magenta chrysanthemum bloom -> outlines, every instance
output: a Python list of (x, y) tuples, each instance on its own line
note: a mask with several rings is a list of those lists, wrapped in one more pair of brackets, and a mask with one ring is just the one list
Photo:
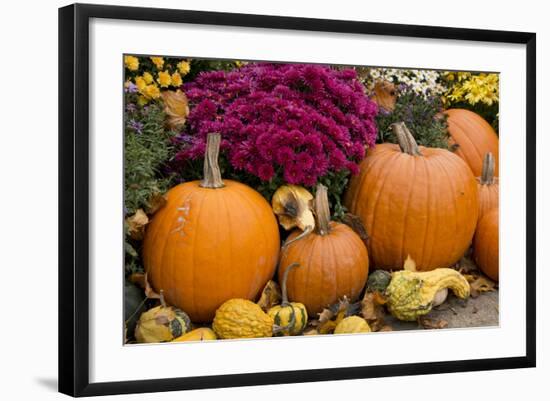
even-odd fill
[(358, 169), (358, 163), (364, 156), (366, 147), (374, 147), (377, 131), (374, 118), (378, 111), (377, 105), (365, 95), (353, 69), (338, 70), (327, 66), (302, 64), (289, 64), (251, 63), (239, 69), (227, 72), (217, 71), (201, 73), (194, 81), (183, 85), (191, 107), (186, 128), (175, 140), (179, 149), (175, 161), (184, 161), (203, 157), (207, 133), (218, 132), (222, 135), (222, 152), (235, 170), (248, 172), (266, 182), (280, 174), (288, 183), (314, 186), (318, 179), (330, 172), (348, 171), (354, 174)]

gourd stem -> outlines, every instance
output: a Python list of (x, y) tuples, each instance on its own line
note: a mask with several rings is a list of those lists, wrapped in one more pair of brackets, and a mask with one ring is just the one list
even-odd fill
[(203, 174), (203, 178), (200, 184), (200, 187), (207, 188), (222, 188), (224, 185), (218, 163), (219, 150), (221, 139), (221, 135), (218, 133), (209, 133), (207, 137), (207, 141), (204, 160)]
[(327, 235), (330, 231), (330, 212), (328, 200), (327, 188), (321, 184), (317, 185), (315, 200), (314, 201), (314, 205), (316, 224), (316, 230), (317, 234), (322, 235)]
[(494, 183), (494, 177), (495, 161), (494, 157), (491, 152), (485, 154), (483, 162), (481, 179), (480, 180), (481, 184), (490, 185)]
[(161, 288), (160, 293), (160, 300), (162, 307), (166, 307), (167, 305), (165, 301), (164, 294), (163, 295), (163, 291)]
[(398, 122), (390, 125), (397, 139), (400, 148), (402, 152), (414, 156), (421, 155), (419, 148), (413, 136), (406, 126), (404, 122)]
[(281, 305), (286, 307), (289, 303), (287, 291), (287, 281), (289, 273), (293, 268), (300, 266), (299, 263), (295, 262), (288, 266), (284, 272), (281, 284), (282, 292), (282, 300)]
[(285, 249), (291, 244), (297, 241), (298, 241), (308, 235), (312, 232), (314, 227), (312, 226), (306, 226), (305, 230), (300, 234), (292, 239), (285, 242), (282, 247), (284, 251), (284, 249)]

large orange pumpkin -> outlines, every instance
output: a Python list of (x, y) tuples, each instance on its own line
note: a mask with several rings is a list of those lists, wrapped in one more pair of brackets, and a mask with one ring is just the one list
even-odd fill
[(478, 225), (475, 236), (474, 243), (474, 258), (479, 268), (488, 276), (497, 282), (499, 278), (499, 209), (495, 208), (486, 213)]
[(499, 176), (499, 139), (492, 127), (479, 115), (471, 111), (463, 109), (450, 109), (445, 111), (447, 118), (448, 129), (450, 136), (450, 144), (456, 154), (466, 161), (469, 166), (476, 177), (481, 176), (484, 155), (490, 151), (494, 156), (495, 160), (494, 176)]
[(359, 237), (351, 228), (344, 224), (330, 221), (330, 216), (327, 193), (325, 186), (319, 185), (317, 189), (315, 201), (316, 225), (315, 231), (296, 241), (290, 242), (300, 234), (301, 230), (295, 230), (289, 237), (287, 241), (288, 245), (283, 248), (278, 275), (281, 283), (286, 269), (294, 263), (298, 263), (301, 267), (290, 272), (287, 278), (287, 286), (288, 298), (292, 301), (301, 303), (305, 305), (310, 316), (314, 316), (327, 306), (334, 303), (345, 296), (353, 300), (359, 296), (367, 280), (369, 263), (367, 248)]
[(394, 123), (392, 127), (400, 144), (382, 144), (369, 151), (366, 158), (360, 163), (360, 173), (352, 178), (345, 199), (345, 204), (350, 212), (358, 216), (366, 228), (368, 235), (369, 254), (375, 267), (386, 269), (400, 269), (409, 254), (420, 270), (430, 270), (451, 265), (461, 258), (472, 240), (478, 217), (478, 194), (476, 181), (470, 169), (462, 159), (447, 150), (418, 146), (404, 123)]
[(483, 217), (485, 213), (494, 208), (498, 208), (499, 204), (499, 183), (498, 177), (494, 178), (494, 158), (490, 152), (485, 155), (481, 177), (478, 177), (478, 190), (480, 206), (478, 221)]
[(216, 309), (223, 303), (232, 298), (254, 299), (275, 272), (280, 248), (280, 239), (276, 219), (268, 202), (258, 193), (246, 185), (230, 180), (222, 181), (217, 161), (220, 139), (219, 134), (209, 134), (203, 180), (184, 183), (176, 186), (168, 191), (166, 205), (155, 214), (147, 229), (143, 244), (143, 259), (148, 278), (155, 291), (163, 290), (167, 302), (182, 309), (196, 322), (207, 322), (213, 319)]

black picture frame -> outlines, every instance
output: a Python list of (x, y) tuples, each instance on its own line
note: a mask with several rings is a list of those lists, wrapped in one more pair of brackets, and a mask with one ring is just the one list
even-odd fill
[[(59, 391), (72, 396), (87, 396), (227, 387), (396, 376), (535, 367), (536, 363), (536, 251), (536, 37), (535, 33), (425, 26), (240, 14), (98, 5), (74, 4), (59, 9)], [(88, 117), (89, 73), (89, 23), (91, 18), (151, 21), (312, 31), (493, 42), (522, 44), (526, 46), (526, 150), (527, 154), (526, 179), (526, 234), (526, 354), (520, 357), (354, 367), (259, 373), (95, 383), (89, 382), (89, 222), (89, 122)]]

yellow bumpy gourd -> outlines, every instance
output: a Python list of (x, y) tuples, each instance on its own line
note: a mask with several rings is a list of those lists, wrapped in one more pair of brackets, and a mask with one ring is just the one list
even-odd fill
[(247, 338), (271, 337), (274, 323), (273, 319), (262, 310), (256, 303), (243, 299), (232, 299), (227, 301), (218, 308), (216, 312), (212, 327), (219, 338), (224, 339)]
[(450, 288), (457, 297), (464, 299), (468, 297), (470, 293), (470, 287), (468, 282), (458, 271), (448, 268), (439, 268), (429, 272), (399, 271), (393, 273), (391, 282), (386, 289), (387, 305), (388, 309), (393, 316), (401, 320), (410, 321), (415, 321), (419, 317), (428, 313), (432, 308), (434, 299), (439, 290)]
[(218, 339), (215, 333), (212, 329), (205, 327), (201, 327), (203, 328), (198, 328), (191, 331), (173, 340), (172, 342), (201, 341), (214, 340)]
[(334, 334), (360, 333), (372, 332), (368, 324), (366, 320), (358, 316), (351, 316), (345, 318), (338, 323), (334, 330)]

